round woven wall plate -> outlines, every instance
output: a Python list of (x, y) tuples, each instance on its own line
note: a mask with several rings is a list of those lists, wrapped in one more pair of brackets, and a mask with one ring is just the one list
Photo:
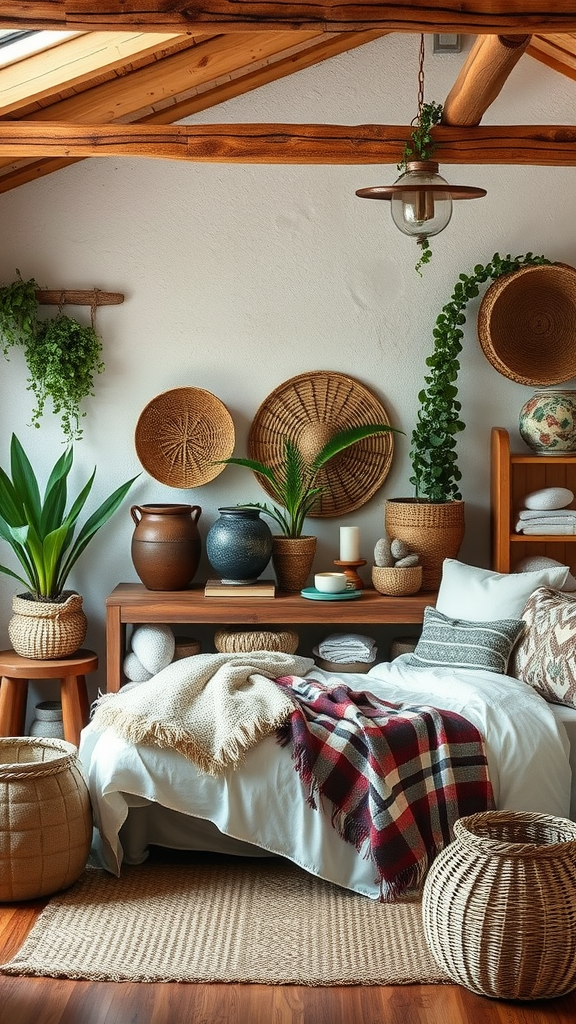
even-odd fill
[(145, 470), (156, 480), (171, 487), (185, 489), (202, 485), (217, 477), (224, 469), (225, 465), (214, 465), (214, 461), (231, 457), (234, 448), (235, 432), (231, 415), (222, 402), (207, 390), (190, 387), (183, 387), (161, 393), (146, 405), (138, 420), (135, 433), (135, 446), (138, 457)]
[(478, 338), (485, 355), (496, 370), (506, 377), (524, 385), (546, 386), (562, 383), (576, 376), (576, 269), (566, 264), (556, 264), (526, 267), (496, 279), (486, 292), (481, 302), (478, 315)]
[[(266, 398), (256, 413), (248, 436), (248, 457), (275, 468), (283, 464), (285, 439), (290, 438), (309, 462), (333, 435), (347, 428), (375, 423), (390, 425), (389, 418), (383, 405), (369, 389), (352, 377), (334, 372), (317, 371), (303, 374), (286, 380)], [(311, 515), (317, 517), (333, 517), (345, 514), (365, 504), (383, 484), (391, 466), (395, 436), (390, 432), (363, 439), (333, 458), (319, 473), (317, 483), (327, 488)], [(275, 498), (265, 479), (257, 478), (269, 497)]]

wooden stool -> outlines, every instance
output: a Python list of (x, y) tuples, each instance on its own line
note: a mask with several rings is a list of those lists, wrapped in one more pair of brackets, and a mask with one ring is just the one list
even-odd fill
[(61, 697), (64, 738), (78, 747), (81, 729), (88, 723), (89, 707), (85, 676), (98, 668), (98, 656), (88, 649), (81, 649), (74, 655), (61, 659), (39, 660), (23, 657), (10, 650), (0, 651), (0, 737), (24, 736), (28, 688), (29, 679), (59, 679)]

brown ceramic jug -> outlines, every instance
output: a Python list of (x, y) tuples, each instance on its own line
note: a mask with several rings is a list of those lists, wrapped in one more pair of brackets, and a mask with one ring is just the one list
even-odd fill
[(141, 506), (132, 506), (130, 512), (135, 524), (131, 547), (132, 560), (138, 576), (147, 589), (160, 591), (183, 590), (191, 583), (199, 565), (201, 550), (201, 539), (196, 525), (201, 513), (201, 507), (182, 504), (165, 504), (159, 505), (148, 504)]

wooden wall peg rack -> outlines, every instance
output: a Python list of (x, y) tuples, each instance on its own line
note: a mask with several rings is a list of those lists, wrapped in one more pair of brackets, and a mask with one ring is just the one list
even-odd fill
[(40, 305), (83, 305), (92, 307), (99, 306), (121, 304), (124, 300), (123, 293), (106, 292), (99, 289), (85, 290), (50, 290), (40, 289), (35, 294)]

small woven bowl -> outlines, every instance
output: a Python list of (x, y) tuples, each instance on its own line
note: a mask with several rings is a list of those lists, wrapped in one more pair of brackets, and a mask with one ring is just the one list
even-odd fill
[(214, 638), (214, 646), (219, 653), (244, 653), (262, 650), (292, 654), (296, 652), (300, 638), (296, 632), (288, 630), (279, 631), (261, 630), (254, 630), (244, 631), (223, 629), (215, 631)]
[(422, 565), (407, 567), (372, 567), (372, 582), (375, 589), (380, 593), (387, 596), (406, 596), (414, 594), (420, 589), (422, 582)]

